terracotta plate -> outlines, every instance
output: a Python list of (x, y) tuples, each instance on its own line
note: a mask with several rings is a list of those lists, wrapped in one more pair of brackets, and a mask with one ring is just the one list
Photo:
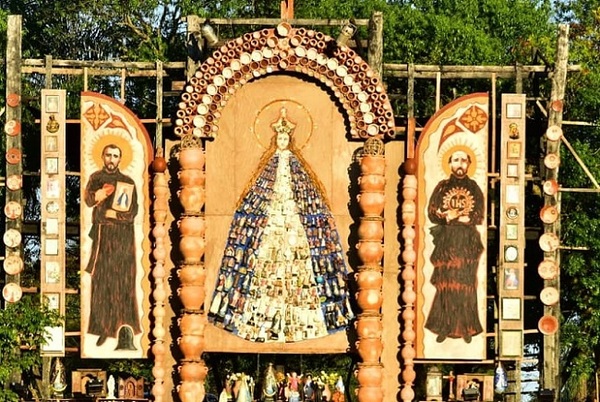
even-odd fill
[(12, 303), (16, 302), (20, 300), (22, 296), (22, 290), (18, 284), (14, 283), (9, 283), (4, 286), (2, 293), (4, 299), (8, 302)]
[(553, 126), (549, 126), (546, 132), (546, 137), (551, 141), (558, 141), (561, 137), (563, 132), (562, 131), (561, 127), (560, 127), (556, 125), (551, 125)]
[(558, 321), (555, 317), (547, 315), (544, 315), (538, 322), (538, 328), (542, 334), (546, 335), (550, 335), (554, 334), (557, 330), (559, 325)]
[(559, 299), (559, 294), (558, 290), (554, 287), (545, 287), (540, 293), (540, 300), (546, 305), (550, 306), (555, 304), (558, 303)]
[(539, 239), (539, 244), (541, 249), (546, 252), (550, 252), (554, 251), (558, 248), (560, 244), (560, 241), (555, 233), (544, 233)]
[(4, 271), (9, 275), (16, 275), (23, 271), (23, 262), (21, 258), (17, 255), (11, 255), (7, 257), (6, 257), (4, 261)]
[(554, 153), (550, 153), (549, 155), (548, 153), (544, 159), (544, 165), (549, 169), (554, 169), (558, 167), (560, 163), (560, 159), (558, 155)]
[(13, 191), (19, 190), (22, 186), (22, 176), (20, 175), (9, 175), (6, 180), (6, 184), (9, 189)]
[(557, 276), (558, 272), (558, 267), (554, 260), (543, 260), (538, 266), (538, 273), (541, 278), (548, 280), (553, 279)]
[(556, 194), (558, 192), (559, 188), (558, 182), (556, 180), (550, 179), (552, 180), (548, 180), (543, 183), (543, 189), (544, 193), (551, 196)]
[(558, 218), (558, 211), (556, 207), (552, 206), (544, 206), (540, 211), (540, 217), (543, 222), (547, 224), (551, 224), (555, 222)]

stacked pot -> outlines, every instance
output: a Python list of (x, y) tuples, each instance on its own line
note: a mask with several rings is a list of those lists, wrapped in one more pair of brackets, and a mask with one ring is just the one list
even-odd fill
[(178, 223), (180, 235), (179, 249), (183, 258), (178, 270), (181, 287), (177, 290), (184, 308), (179, 319), (181, 334), (178, 343), (183, 356), (179, 370), (181, 383), (177, 388), (181, 402), (189, 402), (203, 399), (205, 393), (204, 388), (204, 383), (208, 370), (201, 357), (204, 350), (205, 341), (204, 330), (207, 318), (203, 310), (205, 298), (205, 279), (206, 275), (203, 259), (205, 248), (205, 219), (203, 215), (205, 200), (205, 173), (204, 169), (205, 157), (201, 140), (191, 133), (182, 137), (179, 153), (180, 170), (178, 176), (181, 187), (178, 193), (183, 212)]
[(402, 273), (403, 287), (402, 298), (405, 306), (402, 316), (404, 322), (402, 335), (403, 343), (401, 354), (403, 358), (404, 366), (402, 370), (402, 376), (404, 385), (401, 394), (402, 401), (413, 401), (415, 397), (413, 387), (416, 376), (414, 368), (414, 359), (416, 355), (414, 344), (416, 336), (414, 328), (416, 293), (414, 289), (416, 275), (414, 267), (416, 256), (414, 241), (416, 234), (415, 228), (416, 214), (417, 180), (416, 174), (417, 168), (416, 160), (412, 158), (407, 158), (404, 164), (404, 173), (402, 194), (403, 198), (402, 207), (402, 219), (403, 223), (402, 236), (404, 244), (402, 255), (404, 266)]
[(153, 297), (155, 304), (153, 309), (154, 327), (152, 332), (154, 339), (152, 350), (154, 357), (154, 365), (153, 370), (154, 382), (152, 393), (156, 402), (163, 402), (165, 393), (164, 378), (166, 373), (165, 366), (165, 357), (168, 349), (165, 340), (166, 333), (164, 319), (166, 314), (165, 303), (167, 298), (166, 283), (167, 272), (165, 268), (166, 253), (165, 240), (167, 236), (167, 229), (165, 224), (168, 212), (168, 202), (169, 194), (168, 181), (165, 174), (167, 165), (160, 149), (152, 165), (154, 170), (153, 185), (154, 200), (153, 207), (154, 226), (152, 232), (154, 239), (153, 257), (155, 262), (152, 272), (154, 283)]
[(361, 169), (361, 175), (359, 179), (360, 193), (357, 199), (363, 213), (358, 230), (358, 254), (362, 264), (355, 274), (358, 290), (356, 295), (357, 303), (361, 310), (355, 325), (358, 334), (357, 349), (362, 361), (358, 367), (357, 378), (360, 385), (357, 392), (359, 401), (383, 401), (382, 382), (383, 369), (380, 359), (383, 347), (381, 336), (383, 327), (380, 310), (383, 300), (382, 289), (383, 279), (382, 272), (383, 244), (383, 214), (385, 199), (385, 162), (383, 142), (378, 138), (370, 138), (365, 143), (360, 163)]

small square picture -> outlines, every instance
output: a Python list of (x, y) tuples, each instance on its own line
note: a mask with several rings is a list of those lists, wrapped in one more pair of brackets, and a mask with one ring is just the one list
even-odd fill
[(58, 174), (58, 158), (52, 157), (46, 157), (45, 162), (46, 174)]
[(58, 113), (59, 111), (59, 96), (57, 95), (47, 95), (45, 98), (46, 102), (45, 103), (45, 112), (50, 113)]
[(60, 283), (61, 275), (59, 262), (55, 261), (47, 261), (45, 264), (45, 280), (47, 284), (56, 284)]
[(507, 177), (510, 177), (515, 178), (519, 176), (519, 173), (518, 164), (513, 164), (509, 163), (508, 165), (507, 163)]
[(58, 239), (46, 239), (45, 242), (45, 247), (44, 251), (45, 255), (58, 255), (58, 249), (59, 251), (58, 244)]
[(506, 330), (501, 332), (501, 356), (505, 357), (514, 356), (521, 356), (523, 352), (522, 337), (522, 331), (516, 331), (512, 330), (510, 331)]
[(519, 286), (519, 269), (517, 268), (504, 268), (504, 289), (507, 290), (518, 290)]
[(515, 204), (520, 202), (520, 186), (518, 185), (506, 185), (505, 190), (505, 202)]
[(59, 180), (55, 177), (49, 177), (46, 183), (46, 196), (49, 198), (59, 198), (61, 189)]
[(521, 156), (521, 142), (515, 141), (509, 141), (507, 144), (507, 158), (512, 159), (519, 159)]
[(521, 320), (521, 298), (502, 298), (502, 312), (501, 316), (503, 320)]
[(522, 104), (520, 103), (507, 103), (506, 106), (506, 118), (517, 119), (522, 118)]
[(47, 218), (45, 224), (45, 234), (48, 235), (58, 235), (59, 231), (58, 218)]
[(516, 224), (506, 224), (506, 228), (505, 235), (506, 240), (518, 240), (518, 225)]
[(57, 136), (46, 136), (45, 139), (45, 148), (44, 148), (46, 152), (57, 152), (58, 150), (58, 140)]
[(60, 294), (56, 293), (48, 293), (43, 296), (45, 297), (48, 304), (48, 308), (52, 310), (58, 310), (60, 306)]

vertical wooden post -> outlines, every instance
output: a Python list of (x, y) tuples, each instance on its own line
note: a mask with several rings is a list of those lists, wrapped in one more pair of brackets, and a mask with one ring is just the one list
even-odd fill
[(368, 55), (368, 62), (372, 69), (379, 74), (379, 77), (382, 77), (383, 71), (383, 16), (382, 12), (377, 11), (372, 14), (369, 23), (369, 32)]
[(280, 4), (281, 10), (281, 19), (284, 20), (290, 20), (294, 18), (294, 0), (282, 0)]
[(157, 107), (156, 112), (156, 124), (155, 139), (154, 143), (155, 151), (160, 148), (163, 149), (163, 135), (162, 137), (163, 121), (162, 117), (163, 111), (163, 63), (160, 61), (156, 61), (156, 103)]
[[(569, 26), (562, 23), (559, 27), (556, 58), (552, 83), (548, 123), (549, 127), (554, 125), (561, 126), (562, 122), (562, 103), (564, 99), (566, 83), (569, 50), (568, 46)], [(542, 381), (541, 388), (554, 390), (554, 400), (558, 402), (558, 396), (561, 385), (560, 380), (560, 355), (559, 340), (560, 328), (553, 334), (544, 336)], [(543, 139), (547, 153), (555, 153), (559, 156), (560, 148), (560, 142), (554, 141), (547, 141), (545, 135)], [(555, 306), (544, 306), (544, 314), (553, 316), (560, 320), (560, 300)], [(558, 178), (558, 168), (555, 169), (543, 169), (543, 176), (546, 180)], [(560, 291), (560, 274), (553, 279), (544, 281), (544, 285), (554, 287)], [(548, 228), (559, 236), (560, 230), (560, 213), (559, 219)], [(560, 266), (560, 254), (557, 249), (554, 257), (557, 265)], [(550, 196), (546, 195), (544, 201), (544, 205), (550, 205), (553, 201)], [(557, 202), (560, 212), (560, 193)]]
[(186, 66), (186, 75), (188, 82), (194, 74), (199, 65), (199, 63), (191, 57), (190, 51), (189, 47), (192, 46), (193, 42), (191, 38), (194, 34), (200, 31), (200, 25), (198, 16), (194, 15), (189, 15), (186, 17), (187, 25), (187, 29), (186, 36), (187, 40), (188, 52)]
[(46, 69), (45, 78), (45, 89), (52, 89), (52, 72), (53, 60), (52, 55), (46, 55), (45, 58), (45, 71)]
[(407, 158), (413, 158), (415, 149), (415, 126), (416, 128), (414, 113), (414, 86), (415, 82), (414, 77), (414, 64), (410, 63), (408, 67), (407, 100), (407, 111), (408, 123), (407, 138), (406, 142), (407, 146), (406, 153)]

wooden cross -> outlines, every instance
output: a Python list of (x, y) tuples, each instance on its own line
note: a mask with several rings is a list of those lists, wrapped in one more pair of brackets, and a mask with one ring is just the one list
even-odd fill
[(289, 20), (294, 18), (294, 0), (281, 0), (281, 19), (284, 20)]

